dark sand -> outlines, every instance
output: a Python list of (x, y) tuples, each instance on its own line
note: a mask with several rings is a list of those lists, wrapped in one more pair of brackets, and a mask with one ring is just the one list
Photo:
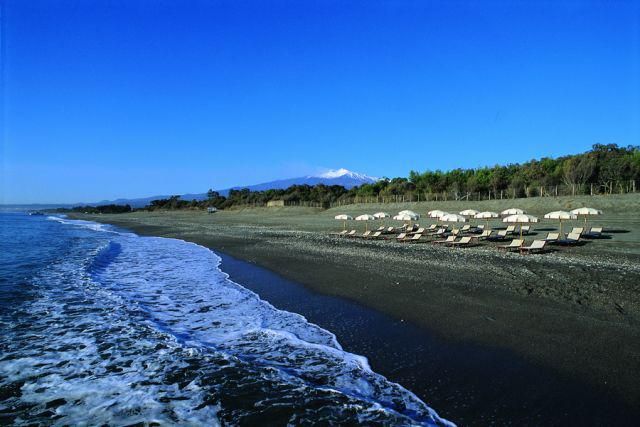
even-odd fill
[(408, 322), (399, 321), (381, 313), (345, 299), (318, 294), (263, 268), (218, 252), (224, 258), (221, 267), (235, 281), (252, 290), (278, 308), (302, 314), (310, 321), (335, 333), (345, 350), (368, 357), (373, 370), (413, 391), (443, 416), (461, 425), (513, 424), (518, 425), (536, 424), (547, 425), (567, 424), (592, 425), (604, 425), (615, 422), (624, 425), (635, 418), (634, 411), (599, 390), (560, 376), (552, 371), (531, 364), (507, 351), (470, 344), (453, 343), (439, 338)]
[[(199, 243), (278, 273), (319, 294), (342, 297), (369, 308), (367, 317), (383, 316), (380, 336), (348, 308), (346, 316), (331, 316), (330, 304), (302, 304), (306, 297), (286, 306), (287, 295), (277, 298), (267, 292), (257, 292), (280, 307), (300, 313), (337, 334), (346, 349), (369, 357), (373, 368), (417, 393), (443, 416), (462, 424), (511, 423), (515, 424), (564, 423), (599, 425), (613, 423), (634, 425), (640, 412), (640, 315), (640, 275), (635, 257), (571, 256), (569, 252), (528, 257), (498, 254), (491, 248), (455, 250), (424, 245), (412, 245), (333, 238), (323, 234), (243, 224), (202, 224), (201, 216), (136, 214), (115, 216), (85, 217), (127, 227), (140, 234), (175, 237)], [(249, 287), (251, 280), (243, 276), (241, 266), (233, 273), (228, 261), (222, 266)], [(284, 286), (276, 280), (274, 286)]]

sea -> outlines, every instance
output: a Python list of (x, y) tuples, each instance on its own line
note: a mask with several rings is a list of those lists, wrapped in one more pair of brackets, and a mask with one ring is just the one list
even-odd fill
[(30, 216), (25, 213), (0, 213), (0, 425), (279, 425), (338, 424), (395, 425), (452, 425), (413, 393), (372, 370), (365, 357), (345, 351), (334, 334), (310, 322), (298, 314), (278, 309), (232, 279), (220, 267), (221, 257), (207, 248), (181, 240), (142, 236), (108, 225), (56, 216)]

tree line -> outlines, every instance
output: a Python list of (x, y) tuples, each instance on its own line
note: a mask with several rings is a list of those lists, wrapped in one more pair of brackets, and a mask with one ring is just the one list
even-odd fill
[(271, 189), (263, 191), (253, 191), (246, 189), (230, 190), (226, 197), (213, 190), (207, 191), (207, 200), (183, 200), (178, 196), (173, 196), (167, 199), (154, 200), (142, 210), (175, 209), (205, 209), (209, 207), (215, 207), (219, 209), (224, 209), (240, 205), (253, 205), (262, 206), (273, 200), (283, 200), (286, 204), (315, 203), (319, 205), (328, 205), (337, 201), (349, 192), (343, 186), (337, 185), (329, 186), (322, 184), (312, 186), (308, 185), (294, 185), (284, 189)]
[(86, 213), (95, 214), (115, 214), (131, 212), (133, 210), (129, 204), (124, 205), (108, 204), (110, 205), (90, 206), (77, 206), (70, 208), (61, 208), (55, 209), (55, 212), (61, 213), (70, 212)]
[(455, 169), (445, 172), (440, 170), (419, 172), (412, 170), (407, 178), (385, 179), (372, 184), (366, 184), (349, 191), (350, 196), (371, 197), (405, 195), (416, 193), (425, 196), (442, 193), (461, 195), (478, 193), (498, 195), (504, 192), (515, 197), (529, 197), (543, 195), (552, 188), (563, 187), (565, 194), (613, 193), (617, 191), (616, 186), (640, 180), (640, 147), (636, 146), (620, 147), (614, 144), (595, 144), (591, 150), (581, 154), (565, 156), (557, 158), (544, 158), (519, 164), (500, 165), (471, 169)]

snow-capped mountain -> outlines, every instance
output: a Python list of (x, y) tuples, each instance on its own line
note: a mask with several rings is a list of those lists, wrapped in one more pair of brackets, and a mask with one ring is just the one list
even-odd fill
[[(323, 173), (316, 175), (278, 180), (252, 185), (242, 186), (238, 186), (227, 189), (217, 190), (220, 194), (226, 196), (231, 189), (242, 189), (247, 188), (253, 191), (264, 191), (270, 189), (284, 189), (294, 185), (315, 185), (319, 184), (332, 185), (340, 185), (348, 189), (357, 186), (378, 181), (378, 178), (351, 171), (343, 168), (335, 170), (329, 170)], [(143, 207), (149, 204), (153, 200), (171, 197), (167, 195), (159, 195), (157, 196), (133, 199), (104, 200), (97, 203), (90, 203), (90, 205), (119, 204), (128, 204), (134, 207)], [(181, 195), (181, 198), (187, 200), (202, 200), (207, 197), (206, 193), (199, 193), (195, 194), (187, 194)]]
[(329, 179), (342, 178), (347, 178), (362, 182), (363, 183), (370, 183), (377, 182), (378, 178), (373, 177), (362, 174), (355, 172), (342, 168), (335, 170), (330, 170), (326, 172), (316, 176), (311, 176), (308, 178), (325, 178)]
[[(327, 171), (318, 175), (278, 180), (254, 185), (233, 187), (232, 189), (238, 189), (247, 188), (253, 191), (262, 191), (270, 189), (282, 189), (287, 188), (293, 185), (315, 185), (319, 184), (332, 185), (341, 185), (348, 189), (357, 186), (367, 183), (374, 183), (379, 179), (342, 168), (340, 169)], [(221, 195), (226, 195), (230, 189), (220, 191)]]

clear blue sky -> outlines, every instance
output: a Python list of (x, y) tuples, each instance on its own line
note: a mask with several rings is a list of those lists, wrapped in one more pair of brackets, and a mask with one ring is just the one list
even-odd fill
[(638, 144), (640, 137), (640, 30), (638, 1), (556, 2), (292, 1), (35, 1), (5, 0), (3, 14), (3, 62), (2, 203), (95, 201), (100, 199), (203, 191), (313, 173), (322, 168), (345, 168), (376, 176), (406, 176), (409, 171), (490, 165), (585, 151), (594, 143)]

